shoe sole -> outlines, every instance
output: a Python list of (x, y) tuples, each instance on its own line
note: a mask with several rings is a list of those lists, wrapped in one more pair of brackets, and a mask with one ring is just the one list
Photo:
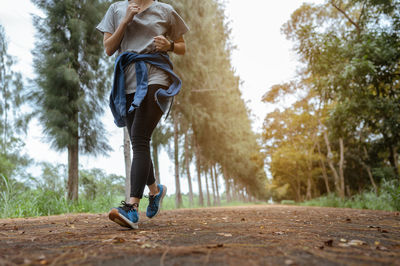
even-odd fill
[(160, 205), (156, 214), (152, 217), (147, 217), (151, 219), (157, 216), (159, 213), (161, 209), (162, 205), (163, 198), (165, 197), (167, 191), (167, 187), (163, 185), (162, 184), (163, 188), (163, 192), (160, 200)]
[(121, 226), (130, 228), (134, 229), (138, 229), (138, 223), (134, 223), (130, 221), (127, 218), (120, 214), (119, 213), (117, 209), (112, 209), (109, 214), (109, 219), (114, 222), (120, 225)]

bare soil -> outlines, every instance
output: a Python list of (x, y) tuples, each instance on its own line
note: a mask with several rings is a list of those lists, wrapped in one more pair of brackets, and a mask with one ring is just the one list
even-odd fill
[(192, 209), (163, 211), (154, 219), (147, 219), (144, 213), (140, 213), (141, 221), (139, 230), (128, 230), (108, 220), (107, 214), (78, 214), (32, 218), (6, 219), (0, 220), (0, 265), (26, 264), (31, 265), (191, 265), (370, 265), (400, 265), (400, 214), (396, 212), (274, 205)]

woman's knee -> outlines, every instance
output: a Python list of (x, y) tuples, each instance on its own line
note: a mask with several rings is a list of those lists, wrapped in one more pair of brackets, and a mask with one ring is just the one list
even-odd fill
[(150, 149), (150, 138), (145, 136), (136, 136), (134, 134), (131, 138), (132, 145), (132, 149), (135, 151), (140, 150), (145, 150)]

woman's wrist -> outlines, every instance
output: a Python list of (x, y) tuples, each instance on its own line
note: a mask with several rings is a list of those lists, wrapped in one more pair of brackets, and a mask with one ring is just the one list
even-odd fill
[(169, 41), (169, 45), (170, 43), (168, 50), (166, 51), (173, 52), (174, 52), (175, 45), (174, 41), (170, 40), (172, 41)]

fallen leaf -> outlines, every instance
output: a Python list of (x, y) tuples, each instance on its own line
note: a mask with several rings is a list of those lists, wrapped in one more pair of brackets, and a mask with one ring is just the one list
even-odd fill
[(223, 244), (221, 243), (214, 245), (209, 245), (206, 247), (210, 249), (211, 248), (218, 248), (223, 247)]
[(382, 233), (388, 233), (388, 231), (384, 229), (378, 228), (378, 231)]
[(288, 265), (293, 265), (295, 262), (293, 260), (287, 259), (286, 261), (285, 259), (285, 264)]
[(147, 248), (155, 248), (156, 246), (156, 245), (148, 243), (146, 243), (140, 246), (142, 247), (140, 248), (144, 248), (142, 249)]
[(380, 245), (375, 248), (378, 250), (387, 250), (389, 249), (383, 246), (380, 246)]
[(277, 231), (279, 232), (274, 232), (274, 234), (279, 235), (283, 235), (284, 233), (285, 232)]
[(333, 245), (333, 240), (331, 239), (324, 242), (325, 247), (326, 246), (332, 247)]
[(350, 245), (346, 243), (339, 243), (338, 246), (341, 247), (350, 247)]
[(379, 226), (369, 225), (368, 228), (377, 228), (378, 229), (382, 227)]
[(114, 237), (113, 242), (114, 243), (122, 243), (126, 242), (125, 239), (124, 239), (120, 237)]
[(103, 240), (102, 242), (106, 243), (107, 242), (111, 242), (116, 244), (119, 243), (124, 243), (125, 241), (126, 240), (120, 237), (114, 237), (114, 238)]
[(232, 234), (228, 233), (217, 233), (217, 235), (228, 237), (232, 237)]
[(348, 245), (353, 246), (358, 246), (367, 245), (366, 242), (359, 240), (350, 240), (352, 241), (348, 242)]
[(39, 263), (42, 265), (47, 265), (49, 262), (46, 260), (41, 260)]
[(377, 246), (380, 245), (380, 241), (376, 241), (373, 243)]
[(347, 242), (347, 240), (342, 238), (341, 237), (340, 242), (345, 243)]

